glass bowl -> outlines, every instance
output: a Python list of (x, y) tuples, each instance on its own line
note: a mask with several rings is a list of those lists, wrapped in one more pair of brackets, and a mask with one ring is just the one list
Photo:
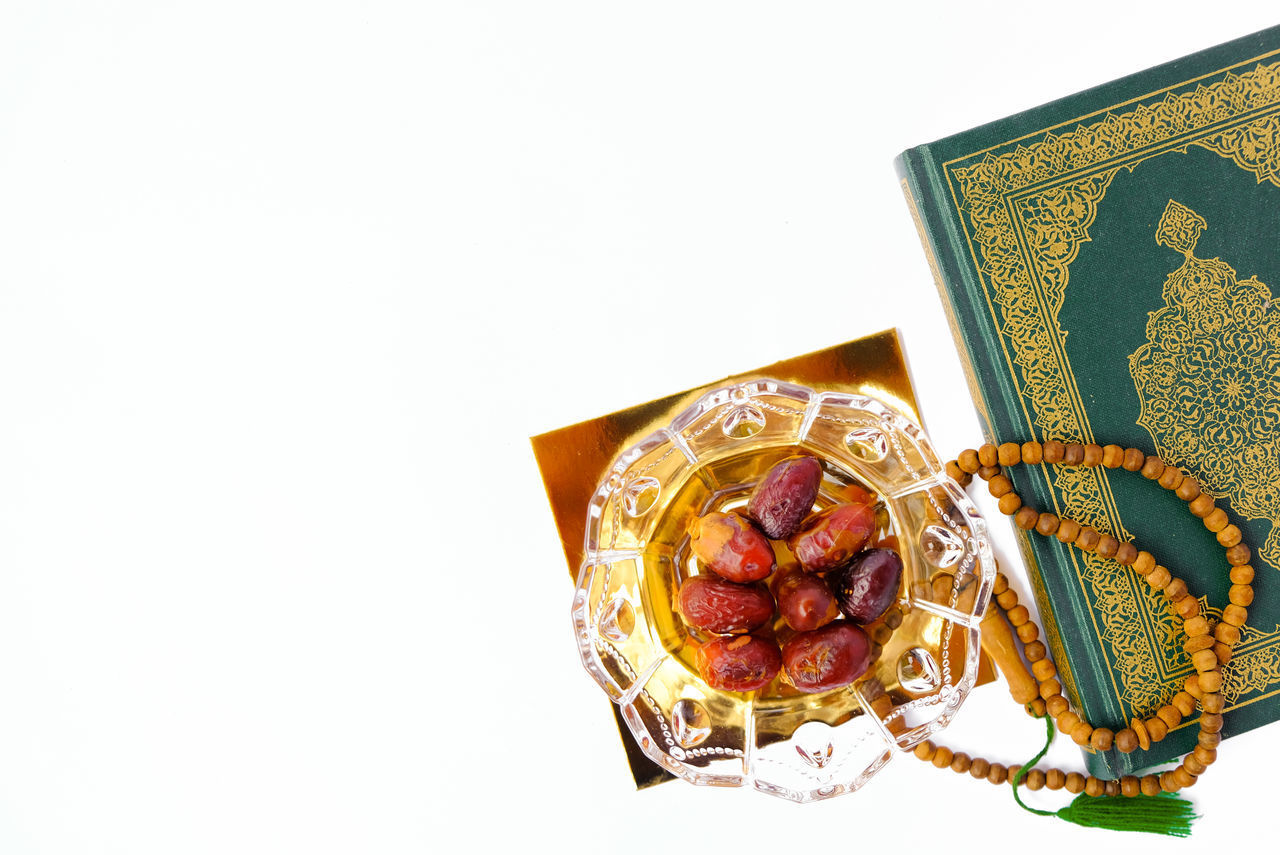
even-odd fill
[[(979, 626), (996, 574), (985, 523), (960, 486), (947, 476), (920, 427), (888, 405), (868, 396), (818, 391), (771, 379), (758, 379), (710, 391), (671, 422), (619, 455), (589, 504), (584, 555), (571, 611), (582, 664), (620, 710), (641, 749), (655, 762), (686, 781), (701, 785), (745, 786), (805, 803), (858, 790), (897, 753), (909, 750), (947, 725), (976, 681), (980, 653)], [(694, 519), (710, 511), (743, 508), (756, 482), (779, 460), (802, 451), (822, 461), (823, 476), (815, 511), (836, 504), (862, 489), (875, 494), (878, 527), (872, 541), (896, 546), (905, 564), (897, 601), (904, 618), (867, 674), (852, 685), (818, 694), (802, 694), (779, 679), (752, 693), (713, 690), (699, 675), (693, 653), (706, 637), (687, 628), (674, 608), (674, 596), (685, 579), (704, 571), (690, 552), (688, 531)]]

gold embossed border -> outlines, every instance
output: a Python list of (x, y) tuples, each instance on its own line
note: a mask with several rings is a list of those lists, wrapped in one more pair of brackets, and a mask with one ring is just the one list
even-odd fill
[[(1017, 368), (1011, 379), (1021, 395), (1033, 434), (1083, 442), (1094, 440), (1065, 350), (1066, 333), (1058, 323), (1071, 263), (1083, 243), (1110, 182), (1120, 169), (1132, 170), (1144, 160), (1197, 145), (1226, 157), (1265, 180), (1280, 184), (1280, 63), (1266, 61), (1270, 56), (1255, 58), (1243, 72), (1224, 70), (1076, 120), (1073, 128), (1062, 125), (945, 164), (946, 175), (1007, 356)], [(1113, 657), (1112, 677), (1117, 701), (1132, 714), (1147, 713), (1172, 694), (1175, 679), (1190, 670), (1176, 645), (1178, 623), (1133, 572), (1116, 573), (1114, 564), (1091, 554), (1073, 552), (1083, 593), (1092, 603), (1097, 638)], [(1230, 704), (1249, 703), (1279, 689), (1280, 635), (1247, 627), (1240, 654), (1228, 667), (1226, 693)], [(1055, 467), (1052, 477), (1065, 513), (1102, 531), (1128, 537), (1103, 472)]]

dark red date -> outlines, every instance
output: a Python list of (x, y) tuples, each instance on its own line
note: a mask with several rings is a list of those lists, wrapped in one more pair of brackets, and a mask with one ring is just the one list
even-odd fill
[(748, 635), (731, 638), (718, 638), (698, 648), (696, 662), (699, 672), (708, 686), (715, 689), (742, 692), (754, 691), (768, 685), (778, 674), (782, 665), (782, 658), (778, 646), (772, 641)]
[(696, 557), (711, 570), (730, 581), (742, 583), (759, 581), (770, 575), (774, 569), (775, 557), (769, 540), (745, 518), (735, 513), (712, 512), (696, 520), (691, 531), (691, 548)]
[(848, 685), (863, 675), (869, 668), (873, 660), (871, 640), (860, 627), (845, 621), (841, 621), (816, 630), (797, 634), (784, 645), (782, 652), (785, 680), (803, 692), (813, 693), (826, 691)]
[(898, 593), (903, 569), (903, 563), (898, 553), (890, 549), (867, 549), (858, 555), (849, 565), (830, 575), (828, 579), (842, 612), (851, 620), (861, 624), (871, 623), (880, 617), (894, 601)]
[(836, 599), (826, 582), (820, 577), (803, 571), (797, 568), (786, 573), (775, 583), (774, 592), (777, 600), (779, 613), (787, 624), (794, 630), (802, 632), (818, 629), (836, 619), (840, 612)]
[(760, 583), (745, 585), (729, 582), (712, 575), (693, 576), (684, 582), (679, 591), (678, 609), (685, 622), (695, 628), (718, 634), (734, 634), (748, 632), (770, 622), (774, 613), (774, 598), (766, 587)]
[(784, 539), (794, 534), (812, 509), (822, 478), (822, 467), (814, 457), (798, 456), (784, 459), (772, 467), (754, 490), (747, 506), (747, 515), (756, 522), (769, 538)]
[(822, 572), (838, 567), (861, 550), (875, 529), (875, 512), (873, 506), (857, 503), (848, 503), (834, 506), (810, 519), (801, 532), (792, 537), (789, 543), (791, 549), (804, 568), (812, 572)]

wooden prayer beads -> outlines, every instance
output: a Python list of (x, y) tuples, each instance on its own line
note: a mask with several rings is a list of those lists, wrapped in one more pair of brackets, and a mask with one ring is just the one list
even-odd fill
[[(1173, 792), (1192, 785), (1216, 759), (1223, 724), (1222, 667), (1229, 660), (1253, 600), (1251, 554), (1240, 533), (1195, 479), (1136, 448), (1049, 442), (1006, 443), (965, 450), (945, 468), (965, 486), (977, 475), (985, 481), (1001, 512), (1013, 517), (1015, 525), (1104, 556), (1132, 569), (1163, 594), (1181, 617), (1185, 648), (1197, 673), (1188, 677), (1182, 690), (1148, 718), (1135, 718), (1120, 731), (1094, 727), (1070, 709), (1037, 628), (1002, 573), (997, 574), (991, 601), (1002, 610), (1023, 644), (1023, 652), (1042, 695), (1026, 707), (1034, 715), (1053, 715), (1059, 729), (1078, 744), (1103, 751), (1115, 748), (1123, 753), (1148, 748), (1200, 708), (1199, 743), (1175, 770), (1111, 781), (1055, 769), (1030, 769), (1023, 782), (1030, 790), (1064, 788), (1072, 794), (1137, 796)], [(1220, 620), (1212, 629), (1184, 582), (1157, 563), (1151, 554), (1090, 527), (1026, 506), (1001, 468), (1022, 463), (1110, 468), (1136, 472), (1175, 493), (1215, 536), (1226, 552), (1232, 585)], [(1018, 769), (953, 751), (926, 739), (915, 748), (917, 758), (997, 784), (1015, 780)]]

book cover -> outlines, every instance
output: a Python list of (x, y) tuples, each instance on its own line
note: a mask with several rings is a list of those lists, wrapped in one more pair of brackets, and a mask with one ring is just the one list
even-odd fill
[[(990, 442), (1058, 439), (1137, 446), (1195, 475), (1241, 529), (1254, 553), (1256, 597), (1232, 660), (1224, 670), (1227, 737), (1280, 718), (1280, 529), (1280, 308), (1271, 298), (1280, 281), (1280, 30), (1279, 26), (907, 152), (896, 161)], [(1031, 532), (1021, 543), (1051, 651), (1071, 700), (1089, 722), (1119, 730), (1134, 716), (1150, 716), (1195, 672), (1181, 647), (1180, 620), (1134, 571)], [(1227, 603), (1227, 565), (1221, 547), (1176, 497), (1132, 472), (1042, 465), (1013, 467), (1010, 474), (1027, 503), (1136, 542), (1186, 581), (1211, 620)], [(1191, 749), (1199, 728), (1193, 716), (1145, 753), (1088, 753), (1090, 771), (1109, 778), (1162, 763)]]

